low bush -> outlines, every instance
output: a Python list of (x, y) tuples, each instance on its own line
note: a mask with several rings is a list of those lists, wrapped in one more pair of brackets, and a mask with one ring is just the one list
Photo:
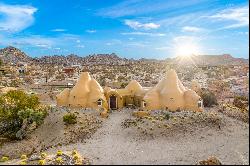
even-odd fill
[(248, 105), (248, 98), (244, 96), (235, 96), (234, 98), (233, 105), (241, 109), (245, 109)]
[(203, 89), (201, 92), (201, 99), (202, 97), (204, 107), (212, 107), (214, 105), (218, 105), (217, 100), (217, 99), (214, 93), (207, 89)]
[(5, 162), (9, 160), (9, 158), (5, 156), (3, 156), (0, 161), (1, 162)]
[(44, 118), (46, 117), (48, 108), (41, 105), (37, 96), (35, 95), (30, 95), (25, 93), (25, 92), (18, 90), (12, 90), (14, 91), (9, 91), (8, 93), (0, 95), (0, 135), (6, 138), (15, 139), (23, 139), (26, 135), (26, 131), (32, 123), (36, 123), (36, 127), (37, 126), (43, 123)]
[(63, 116), (63, 122), (65, 122), (67, 124), (73, 124), (77, 123), (77, 116), (76, 115), (72, 113), (69, 113)]
[(167, 120), (171, 119), (170, 118), (170, 114), (166, 112), (163, 113), (163, 118)]

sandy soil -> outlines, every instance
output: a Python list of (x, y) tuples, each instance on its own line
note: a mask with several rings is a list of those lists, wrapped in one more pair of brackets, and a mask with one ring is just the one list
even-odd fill
[[(215, 156), (224, 164), (249, 164), (249, 124), (236, 120), (221, 114), (225, 123), (219, 131), (217, 128), (206, 127), (201, 130), (197, 130), (196, 132), (187, 132), (178, 134), (173, 137), (142, 137), (135, 129), (131, 128), (123, 129), (121, 125), (123, 121), (131, 116), (131, 110), (122, 110), (124, 111), (111, 113), (108, 119), (104, 121), (103, 126), (97, 130), (97, 132), (85, 143), (76, 143), (60, 147), (61, 150), (65, 151), (69, 151), (76, 149), (82, 154), (90, 158), (92, 164), (196, 164), (197, 161), (206, 159), (210, 156)], [(46, 150), (46, 153), (51, 154), (55, 154), (59, 147)]]
[(24, 154), (28, 155), (42, 151), (52, 147), (56, 147), (60, 145), (64, 145), (72, 143), (80, 142), (84, 142), (86, 139), (90, 138), (93, 133), (101, 126), (102, 120), (99, 116), (98, 112), (94, 111), (78, 110), (71, 110), (71, 112), (75, 112), (77, 115), (77, 124), (71, 125), (64, 125), (63, 119), (63, 115), (67, 113), (65, 109), (50, 111), (48, 116), (45, 119), (44, 123), (35, 130), (24, 139), (20, 141), (16, 141), (6, 142), (0, 147), (0, 156), (8, 156), (11, 158), (17, 158)]

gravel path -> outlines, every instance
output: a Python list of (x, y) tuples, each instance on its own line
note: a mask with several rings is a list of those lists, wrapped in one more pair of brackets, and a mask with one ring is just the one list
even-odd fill
[[(115, 112), (111, 113), (109, 118), (105, 121), (102, 127), (85, 143), (70, 144), (61, 148), (64, 151), (76, 149), (82, 154), (91, 159), (93, 164), (196, 164), (197, 161), (208, 158), (208, 157), (213, 155), (219, 158), (223, 164), (249, 164), (249, 125), (245, 123), (224, 116), (227, 125), (220, 130), (214, 130), (210, 128), (202, 132), (192, 133), (188, 133), (183, 136), (177, 136), (174, 138), (161, 137), (157, 138), (140, 138), (134, 130), (130, 129), (121, 129), (121, 122), (128, 118), (131, 114), (129, 110), (124, 110), (121, 112)], [(48, 150), (47, 153), (55, 153), (58, 148)]]

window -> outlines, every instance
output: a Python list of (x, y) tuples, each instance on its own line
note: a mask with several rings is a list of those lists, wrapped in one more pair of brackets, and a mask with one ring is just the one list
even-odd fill
[(146, 107), (147, 105), (147, 104), (144, 100), (142, 103), (143, 107)]
[(98, 107), (99, 106), (102, 106), (102, 99), (99, 99), (97, 102)]
[(201, 98), (198, 102), (198, 107), (201, 108), (202, 106), (202, 102)]

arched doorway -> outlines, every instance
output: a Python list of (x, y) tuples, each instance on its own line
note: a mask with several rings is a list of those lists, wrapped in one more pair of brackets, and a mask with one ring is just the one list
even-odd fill
[(109, 105), (111, 110), (117, 109), (117, 97), (115, 95), (111, 95), (109, 98)]

